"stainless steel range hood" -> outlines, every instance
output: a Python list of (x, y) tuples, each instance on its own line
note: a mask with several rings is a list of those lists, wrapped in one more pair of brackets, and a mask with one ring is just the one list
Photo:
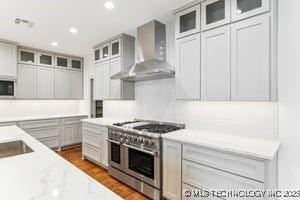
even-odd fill
[(166, 30), (165, 25), (155, 20), (139, 27), (137, 33), (138, 51), (138, 58), (139, 62), (130, 67), (124, 71), (122, 71), (112, 76), (111, 75), (111, 79), (119, 79), (127, 81), (143, 81), (147, 80), (167, 78), (171, 78), (175, 76), (175, 71), (173, 66), (166, 62)]

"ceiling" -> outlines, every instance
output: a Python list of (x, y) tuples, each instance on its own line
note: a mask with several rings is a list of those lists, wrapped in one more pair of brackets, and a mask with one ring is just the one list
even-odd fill
[[(0, 0), (0, 39), (15, 41), (22, 45), (81, 56), (84, 56), (90, 53), (93, 46), (98, 43), (110, 37), (123, 32), (128, 33), (132, 32), (138, 26), (153, 19), (163, 20), (165, 22), (173, 18), (172, 13), (173, 10), (187, 3), (187, 0), (112, 0), (115, 4), (115, 9), (108, 11), (104, 7), (105, 0)], [(15, 18), (22, 18), (35, 22), (34, 26), (30, 28), (25, 25), (18, 25), (13, 23)], [(72, 27), (76, 27), (79, 31), (77, 34), (73, 34), (68, 31)], [(50, 43), (54, 41), (60, 44), (56, 47), (52, 47)]]

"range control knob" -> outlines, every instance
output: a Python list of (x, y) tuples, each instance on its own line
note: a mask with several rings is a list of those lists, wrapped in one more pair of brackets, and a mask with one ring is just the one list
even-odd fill
[(143, 137), (138, 137), (137, 139), (137, 143), (138, 141), (139, 143), (143, 141)]
[(149, 146), (153, 145), (153, 143), (154, 143), (152, 139), (148, 139), (147, 143), (148, 143)]
[(119, 137), (121, 137), (122, 133), (120, 132), (118, 132), (117, 135)]
[(143, 144), (146, 144), (148, 140), (147, 138), (143, 138), (142, 141)]

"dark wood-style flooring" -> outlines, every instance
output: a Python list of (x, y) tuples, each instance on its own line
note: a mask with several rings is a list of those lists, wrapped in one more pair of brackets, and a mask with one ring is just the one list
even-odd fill
[(113, 178), (108, 175), (107, 170), (96, 165), (86, 160), (82, 160), (82, 151), (81, 147), (76, 147), (69, 149), (58, 152), (58, 154), (86, 173), (105, 186), (123, 198), (127, 200), (146, 200), (149, 198), (147, 198), (133, 189)]

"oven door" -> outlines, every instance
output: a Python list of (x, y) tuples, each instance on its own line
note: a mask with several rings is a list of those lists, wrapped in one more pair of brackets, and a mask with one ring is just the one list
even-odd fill
[(108, 158), (109, 166), (116, 168), (120, 170), (124, 170), (124, 146), (119, 142), (111, 139), (107, 139), (108, 143)]
[(125, 148), (125, 172), (130, 175), (131, 175), (140, 180), (150, 185), (159, 189), (160, 189), (161, 185), (160, 178), (161, 174), (160, 173), (161, 169), (160, 164), (160, 157), (159, 153), (154, 151), (143, 149), (139, 147), (127, 144), (123, 144)]

